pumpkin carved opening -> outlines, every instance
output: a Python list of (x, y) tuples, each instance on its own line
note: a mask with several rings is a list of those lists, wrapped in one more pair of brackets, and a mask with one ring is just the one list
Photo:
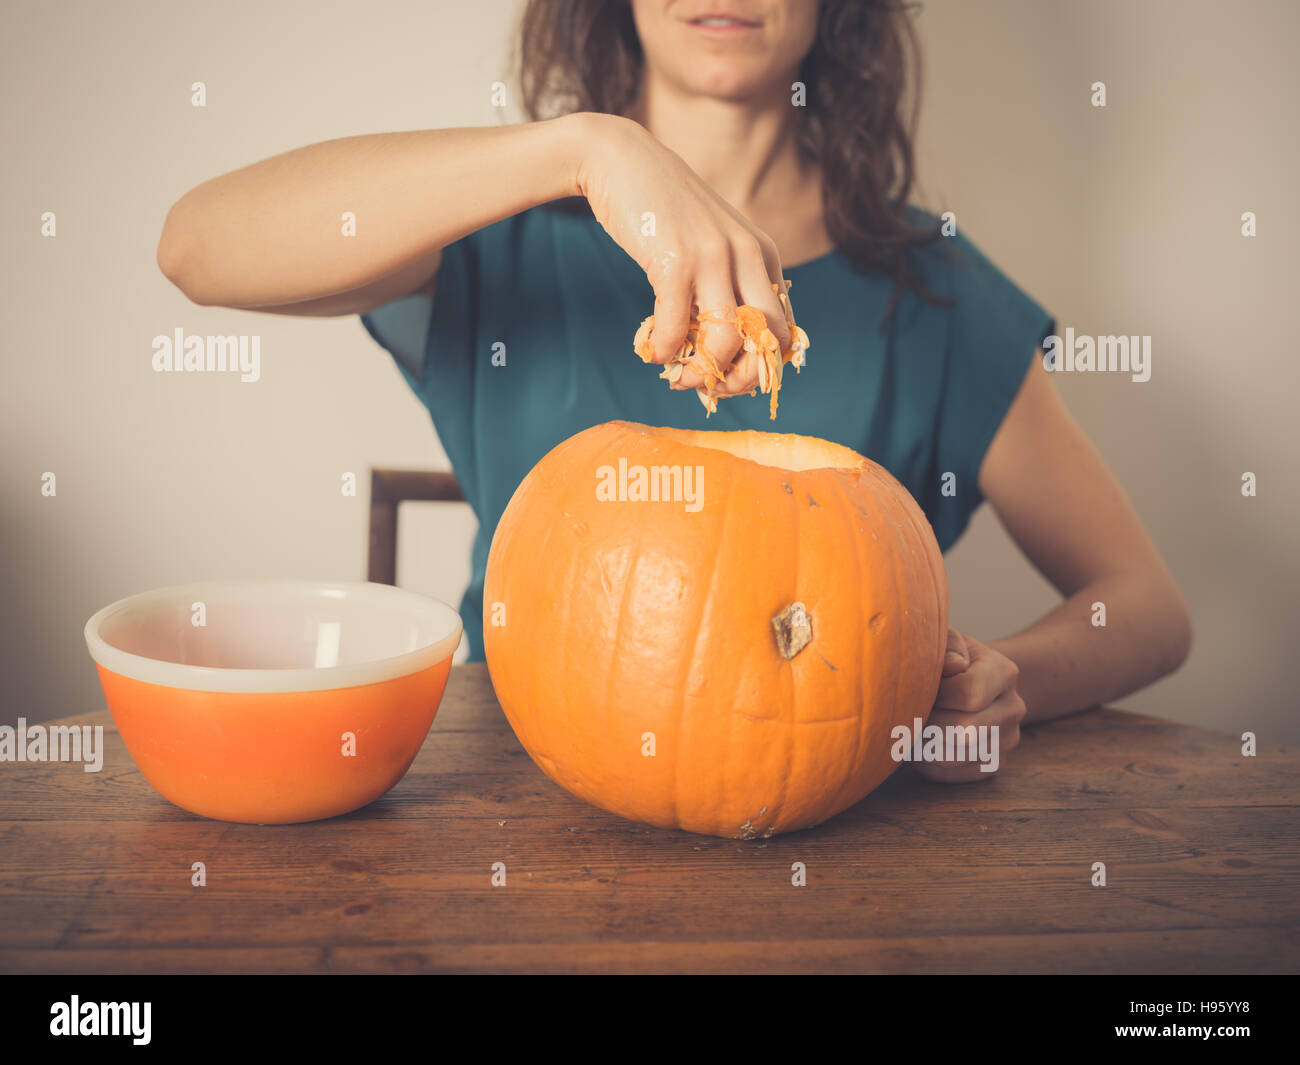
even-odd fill
[(764, 466), (795, 472), (823, 469), (842, 469), (861, 470), (865, 464), (864, 458), (849, 448), (821, 439), (793, 434), (780, 434), (746, 430), (727, 432), (713, 432), (698, 430), (685, 430), (663, 427), (643, 427), (648, 434), (692, 447), (722, 452)]

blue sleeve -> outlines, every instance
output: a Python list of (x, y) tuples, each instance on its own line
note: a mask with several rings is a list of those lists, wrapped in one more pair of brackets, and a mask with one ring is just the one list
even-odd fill
[(935, 454), (941, 485), (945, 474), (955, 474), (954, 494), (940, 494), (936, 531), (942, 544), (951, 544), (960, 536), (983, 497), (978, 486), (978, 473), (990, 445), (1028, 373), (1035, 352), (1056, 327), (1052, 316), (996, 267), (972, 242), (959, 235), (947, 239), (951, 251), (949, 296), (953, 299), (945, 377)]
[(472, 234), (443, 249), (432, 302), (423, 295), (404, 296), (360, 316), (365, 329), (376, 342), (389, 352), (410, 388), (430, 410), (434, 386), (440, 374), (448, 380), (449, 360), (463, 360), (472, 350), (472, 271), (474, 256)]

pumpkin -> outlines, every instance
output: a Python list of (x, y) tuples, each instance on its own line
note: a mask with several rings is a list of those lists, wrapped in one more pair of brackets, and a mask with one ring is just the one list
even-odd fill
[(816, 825), (862, 799), (893, 771), (891, 730), (927, 717), (938, 690), (947, 633), (948, 591), (940, 550), (922, 510), (889, 472), (845, 446), (788, 433), (683, 431), (617, 421), (591, 427), (556, 446), (522, 480), (496, 528), (486, 569), (484, 604), (486, 657), (496, 694), (519, 741), (542, 770), (570, 793), (627, 819), (711, 835), (748, 839)]

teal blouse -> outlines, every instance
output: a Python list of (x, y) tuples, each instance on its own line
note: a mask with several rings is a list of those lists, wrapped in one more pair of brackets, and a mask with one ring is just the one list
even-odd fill
[(497, 523), (520, 480), (551, 448), (587, 427), (615, 419), (682, 428), (747, 429), (814, 435), (845, 445), (885, 466), (921, 504), (944, 552), (958, 539), (982, 499), (976, 479), (981, 462), (1044, 337), (1055, 331), (1051, 318), (961, 234), (912, 251), (915, 268), (931, 291), (952, 300), (952, 307), (934, 306), (907, 290), (886, 322), (893, 286), (887, 277), (858, 275), (838, 250), (785, 270), (798, 323), (811, 339), (806, 365), (798, 375), (786, 367), (776, 422), (769, 421), (769, 396), (722, 399), (711, 418), (690, 391), (674, 391), (632, 352), (632, 334), (653, 308), (653, 292), (644, 274), (591, 217), (541, 206), (489, 226), (445, 247), (434, 300), (407, 296), (361, 317), (370, 335), (392, 354), (405, 379), (428, 410), (479, 526), (472, 549), (472, 576), (460, 608), (473, 660), (483, 659), (482, 598), (487, 555)]

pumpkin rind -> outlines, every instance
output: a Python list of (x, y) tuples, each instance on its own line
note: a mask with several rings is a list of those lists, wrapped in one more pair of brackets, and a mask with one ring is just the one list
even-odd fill
[[(946, 640), (949, 595), (939, 547), (919, 506), (884, 469), (851, 451), (807, 438), (761, 433), (694, 433), (612, 421), (581, 432), (547, 454), (519, 485), (496, 529), (486, 570), (484, 605), (486, 655), (496, 694), (520, 742), (548, 776), (578, 797), (631, 820), (718, 836), (752, 838), (816, 825), (860, 800), (893, 772), (891, 729), (927, 717), (938, 688)], [(682, 502), (599, 501), (594, 490), (598, 469), (623, 459), (634, 465), (703, 469), (703, 507), (690, 513)], [(824, 446), (836, 466), (786, 470), (716, 448), (773, 448), (794, 450)]]

